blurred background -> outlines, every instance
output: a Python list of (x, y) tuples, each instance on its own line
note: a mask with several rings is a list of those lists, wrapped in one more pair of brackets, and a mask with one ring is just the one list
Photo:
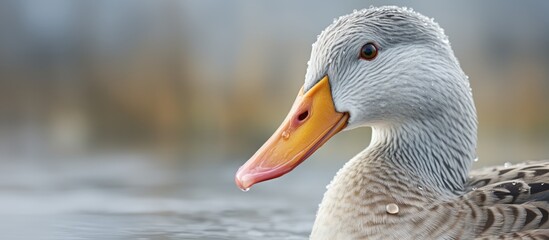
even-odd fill
[[(252, 193), (242, 196), (233, 184), (233, 175), (237, 167), (250, 157), (274, 131), (286, 115), (303, 81), (312, 44), (319, 33), (337, 17), (357, 9), (388, 4), (406, 6), (435, 19), (445, 30), (463, 69), (470, 77), (479, 117), (478, 166), (549, 158), (549, 1), (461, 1), (457, 2), (427, 1), (224, 1), (202, 0), (171, 1), (121, 0), (117, 1), (23, 0), (5, 0), (0, 3), (0, 213), (13, 214), (105, 212), (131, 205), (137, 197), (171, 196), (175, 199), (210, 198), (215, 191), (228, 191), (244, 201), (258, 200)], [(370, 129), (359, 129), (336, 136), (286, 179), (264, 184), (266, 189), (284, 193), (279, 184), (293, 181), (304, 182), (295, 189), (296, 198), (310, 197), (305, 204), (312, 205), (299, 235), (307, 231), (324, 186), (343, 163), (369, 144)], [(160, 205), (156, 201), (132, 205), (137, 212), (176, 212), (179, 221), (189, 221), (175, 200), (175, 208), (161, 209), (142, 207)], [(112, 196), (128, 190), (133, 193), (112, 206)], [(299, 190), (314, 184), (320, 186), (309, 195)], [(180, 235), (191, 231), (178, 221)], [(193, 221), (197, 228), (209, 219)], [(258, 230), (250, 235), (265, 234)], [(92, 194), (84, 189), (95, 189)]]

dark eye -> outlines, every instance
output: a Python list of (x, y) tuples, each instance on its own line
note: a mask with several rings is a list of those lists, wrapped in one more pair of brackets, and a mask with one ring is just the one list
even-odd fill
[(364, 45), (363, 45), (360, 51), (360, 58), (364, 59), (365, 60), (372, 60), (377, 56), (378, 50), (376, 46), (372, 43), (368, 43)]

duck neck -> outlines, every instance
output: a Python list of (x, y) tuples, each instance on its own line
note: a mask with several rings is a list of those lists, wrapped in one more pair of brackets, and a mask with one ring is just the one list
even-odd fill
[(391, 165), (406, 173), (407, 177), (413, 177), (407, 181), (413, 181), (419, 185), (443, 194), (453, 195), (462, 191), (472, 164), (476, 156), (476, 137), (477, 125), (474, 110), (469, 114), (443, 114), (435, 118), (423, 119), (401, 124), (378, 126), (373, 127), (371, 144), (365, 152), (369, 161), (378, 162)]

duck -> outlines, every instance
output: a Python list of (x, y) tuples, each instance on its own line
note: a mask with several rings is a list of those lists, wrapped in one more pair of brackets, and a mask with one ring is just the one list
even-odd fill
[(257, 183), (279, 177), (291, 171), (310, 156), (335, 134), (361, 127), (371, 127), (372, 134), (369, 146), (343, 165), (328, 186), (318, 210), (310, 236), (313, 240), (334, 239), (549, 239), (549, 161), (545, 160), (471, 170), (476, 155), (478, 122), (469, 79), (462, 69), (442, 28), (432, 19), (405, 7), (385, 6), (358, 10), (340, 17), (322, 31), (313, 45), (303, 85), (283, 123), (255, 154), (236, 171), (235, 181), (237, 186), (245, 191)]

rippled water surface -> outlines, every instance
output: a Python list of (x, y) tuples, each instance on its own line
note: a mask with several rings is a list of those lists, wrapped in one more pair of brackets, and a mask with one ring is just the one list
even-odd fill
[(102, 158), (94, 161), (86, 160), (60, 164), (15, 163), (3, 166), (0, 172), (0, 231), (4, 239), (214, 239), (307, 239), (314, 220), (314, 214), (327, 184), (335, 170), (312, 169), (303, 167), (280, 179), (260, 184), (245, 193), (235, 187), (233, 177), (238, 163), (185, 168), (153, 165), (151, 161), (133, 157)]

